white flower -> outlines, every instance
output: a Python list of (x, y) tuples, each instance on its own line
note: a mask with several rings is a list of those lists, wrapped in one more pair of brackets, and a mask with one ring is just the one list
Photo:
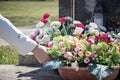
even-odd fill
[(120, 38), (120, 33), (119, 34), (118, 32), (117, 37)]
[(79, 71), (79, 65), (77, 61), (75, 61), (74, 64), (73, 62), (71, 66), (73, 70), (74, 69), (76, 70), (74, 71)]
[(61, 22), (57, 21), (54, 21), (49, 25), (53, 27), (53, 26), (58, 27), (61, 25)]
[(90, 21), (89, 26), (95, 29), (99, 28), (98, 27), (96, 23), (92, 22), (91, 23)]
[(44, 35), (43, 39), (42, 37), (42, 42), (45, 43), (50, 42), (50, 35)]
[(119, 43), (120, 41), (120, 33), (117, 34), (117, 39), (112, 43), (114, 44)]
[(77, 24), (82, 22), (79, 21), (75, 21), (77, 20), (73, 21), (73, 24)]
[(36, 28), (40, 28), (44, 26), (44, 23), (40, 21), (36, 24)]
[(79, 27), (76, 27), (74, 31), (75, 33), (80, 34), (84, 31), (84, 29)]

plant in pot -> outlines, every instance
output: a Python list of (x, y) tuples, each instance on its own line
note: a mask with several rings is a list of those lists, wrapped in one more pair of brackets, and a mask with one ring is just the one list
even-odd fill
[[(49, 61), (42, 66), (42, 70), (50, 70), (59, 68), (58, 69), (58, 70), (61, 76), (64, 80), (108, 80), (114, 80), (118, 73), (119, 73), (120, 55), (120, 44), (119, 40), (120, 34), (117, 35), (113, 37), (113, 36), (99, 30), (98, 31), (98, 26), (94, 23), (92, 22), (89, 24), (85, 26), (79, 21), (76, 21), (69, 17), (61, 17), (63, 18), (59, 18), (59, 20), (54, 22), (51, 22), (50, 25), (47, 25), (47, 28), (38, 28), (41, 30), (45, 31), (44, 36), (42, 32), (42, 34), (38, 31), (34, 32), (34, 34), (38, 34), (34, 39), (40, 44), (45, 45), (48, 50), (48, 55), (52, 56), (53, 61)], [(41, 38), (37, 37), (38, 35), (42, 36)], [(48, 37), (44, 40), (46, 34), (47, 36)], [(49, 40), (44, 42), (46, 39)], [(44, 39), (42, 43), (41, 40)], [(40, 24), (42, 21), (41, 19)]]

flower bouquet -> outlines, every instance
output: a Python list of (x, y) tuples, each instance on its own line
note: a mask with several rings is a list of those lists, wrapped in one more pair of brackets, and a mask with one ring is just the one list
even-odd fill
[[(50, 22), (48, 18), (49, 18), (50, 15), (47, 13), (43, 15), (43, 16), (39, 23), (35, 26), (37, 26), (37, 29), (31, 37), (33, 39), (37, 41), (38, 43), (43, 45), (46, 46), (46, 47), (48, 51), (48, 55), (52, 56), (53, 61), (50, 61), (44, 64), (42, 67), (43, 70), (49, 70), (58, 68), (59, 71), (61, 76), (66, 80), (81, 80), (79, 79), (86, 80), (97, 80), (103, 80), (101, 79), (108, 80), (113, 80), (113, 78), (111, 79), (105, 77), (109, 76), (110, 78), (110, 76), (113, 72), (118, 73), (119, 71), (119, 66), (117, 71), (112, 67), (114, 66), (118, 66), (120, 65), (120, 33), (116, 34), (118, 35), (113, 34), (109, 34), (100, 30), (98, 26), (94, 23), (92, 22), (88, 23), (90, 24), (84, 25), (79, 21), (74, 20), (70, 17), (62, 17), (57, 21)], [(89, 74), (86, 74), (86, 72), (88, 73), (89, 71)], [(85, 75), (86, 75), (86, 77), (82, 77)], [(116, 74), (114, 78), (117, 76)], [(72, 76), (73, 74), (74, 76), (74, 77)], [(46, 24), (49, 23), (51, 24)], [(79, 71), (82, 70), (84, 71)], [(71, 71), (72, 69), (72, 73)]]

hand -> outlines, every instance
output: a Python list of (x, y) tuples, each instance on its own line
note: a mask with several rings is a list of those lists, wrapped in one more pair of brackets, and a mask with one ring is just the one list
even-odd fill
[(44, 46), (38, 45), (31, 51), (33, 52), (35, 56), (38, 61), (39, 62), (43, 64), (44, 63), (50, 60), (49, 56), (47, 54), (47, 50)]

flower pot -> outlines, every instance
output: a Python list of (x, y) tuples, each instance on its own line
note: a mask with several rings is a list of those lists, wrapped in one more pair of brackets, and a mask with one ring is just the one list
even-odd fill
[[(60, 76), (65, 80), (97, 80), (95, 76), (88, 71), (87, 68), (82, 67), (82, 69), (81, 67), (79, 71), (76, 71), (70, 67), (65, 66), (67, 67), (62, 67), (58, 69)], [(115, 72), (103, 79), (106, 80), (114, 80), (117, 76), (119, 72), (119, 68), (115, 68)]]

